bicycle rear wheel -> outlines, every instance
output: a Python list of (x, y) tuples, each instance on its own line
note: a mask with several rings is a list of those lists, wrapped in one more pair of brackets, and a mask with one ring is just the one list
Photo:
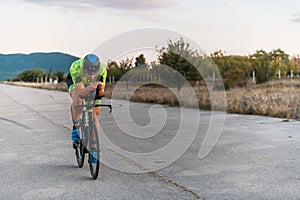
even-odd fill
[[(100, 161), (100, 152), (99, 143), (99, 139), (96, 127), (94, 123), (90, 128), (89, 145), (89, 162), (90, 172), (93, 179), (97, 179), (99, 171)], [(94, 160), (92, 156), (95, 152), (96, 154), (96, 161), (95, 158)]]

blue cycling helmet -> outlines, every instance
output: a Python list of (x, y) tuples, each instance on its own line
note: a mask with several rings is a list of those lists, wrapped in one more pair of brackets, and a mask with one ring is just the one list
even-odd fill
[(89, 75), (96, 74), (98, 71), (100, 67), (100, 61), (98, 57), (95, 55), (93, 54), (89, 54), (85, 56), (83, 60), (83, 69), (85, 74)]

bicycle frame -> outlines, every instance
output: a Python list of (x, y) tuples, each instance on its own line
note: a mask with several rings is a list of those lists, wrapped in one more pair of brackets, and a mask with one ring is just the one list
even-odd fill
[[(91, 174), (93, 179), (96, 179), (98, 175), (100, 159), (99, 140), (98, 131), (94, 121), (93, 112), (93, 108), (96, 107), (109, 107), (110, 109), (110, 114), (112, 111), (112, 106), (108, 104), (105, 104), (95, 105), (95, 94), (93, 90), (88, 96), (84, 97), (79, 96), (82, 100), (83, 98), (82, 105), (81, 105), (76, 106), (82, 108), (82, 111), (80, 127), (80, 143), (77, 145), (76, 150), (76, 155), (78, 166), (81, 168), (83, 165), (84, 161), (85, 153), (89, 153), (89, 163)], [(93, 152), (97, 152), (97, 161), (92, 161), (91, 158), (91, 153)], [(93, 162), (96, 162), (96, 166), (93, 166)]]
[[(79, 126), (84, 126), (84, 130), (81, 130), (81, 136), (83, 140), (83, 141), (88, 141), (88, 135), (84, 135), (87, 131), (86, 132), (85, 128), (90, 127), (92, 127), (94, 124), (95, 123), (93, 119), (93, 108), (96, 107), (107, 107), (110, 109), (109, 112), (110, 114), (112, 111), (112, 105), (108, 104), (105, 104), (95, 105), (95, 101), (94, 99), (95, 95), (93, 91), (86, 97), (80, 96), (80, 97), (83, 101), (82, 100), (82, 105), (77, 105), (77, 107), (81, 107), (82, 109), (81, 121), (81, 125)], [(86, 145), (86, 142), (85, 143), (84, 145)]]

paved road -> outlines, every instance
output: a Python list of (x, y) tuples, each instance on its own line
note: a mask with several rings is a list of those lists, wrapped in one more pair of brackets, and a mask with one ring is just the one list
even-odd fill
[[(71, 124), (69, 112), (70, 98), (67, 93), (4, 85), (0, 85), (0, 145), (0, 176), (0, 199), (194, 199), (198, 197), (206, 199), (300, 199), (300, 123), (295, 121), (285, 122), (280, 119), (255, 116), (233, 115), (226, 115), (226, 121), (220, 138), (211, 153), (203, 159), (198, 158), (199, 149), (209, 125), (210, 114), (206, 112), (197, 112), (190, 109), (181, 110), (177, 108), (156, 106), (148, 104), (128, 103), (124, 101), (114, 101), (114, 116), (102, 108), (100, 120), (102, 127), (102, 156), (103, 162), (99, 176), (96, 181), (91, 180), (87, 165), (80, 169), (76, 166), (74, 153), (71, 147), (70, 132)], [(172, 159), (170, 154), (162, 154), (158, 157), (151, 153), (168, 145), (175, 154), (184, 147), (180, 143), (176, 144), (177, 149), (171, 146), (177, 136), (174, 132), (178, 131), (180, 121), (178, 118), (183, 112), (194, 121), (200, 115), (201, 121), (195, 137), (192, 144), (181, 157), (167, 166), (154, 172), (140, 173), (148, 169), (167, 165)], [(125, 112), (129, 108), (131, 119), (121, 118)], [(189, 129), (183, 141), (189, 141)], [(160, 123), (160, 116), (165, 116), (165, 123)], [(140, 131), (133, 132), (133, 127)]]

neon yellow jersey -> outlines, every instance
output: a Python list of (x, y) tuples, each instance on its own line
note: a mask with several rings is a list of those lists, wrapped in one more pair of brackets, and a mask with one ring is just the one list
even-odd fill
[[(95, 76), (94, 80), (89, 80), (87, 76), (85, 74), (83, 70), (83, 59), (80, 59), (73, 62), (70, 68), (70, 74), (72, 78), (74, 84), (77, 84), (82, 82), (86, 85), (90, 84), (97, 81), (101, 81), (104, 86), (106, 82), (107, 70), (105, 65), (101, 63), (99, 69), (99, 70)], [(74, 89), (74, 86), (73, 86), (68, 89), (70, 90)]]

